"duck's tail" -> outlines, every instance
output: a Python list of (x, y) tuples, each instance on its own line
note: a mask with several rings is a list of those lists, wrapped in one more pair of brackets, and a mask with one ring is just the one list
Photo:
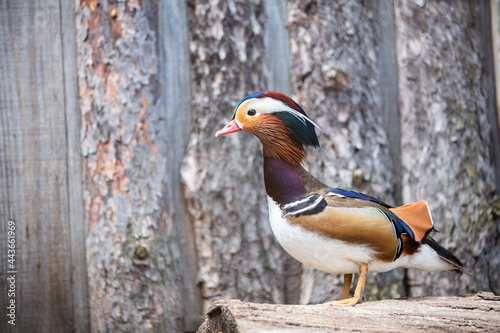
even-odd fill
[(444, 260), (453, 266), (453, 269), (450, 270), (461, 275), (463, 273), (471, 274), (471, 272), (465, 268), (463, 264), (449, 251), (440, 245), (431, 237), (427, 237), (424, 243), (428, 245), (438, 254), (440, 258)]

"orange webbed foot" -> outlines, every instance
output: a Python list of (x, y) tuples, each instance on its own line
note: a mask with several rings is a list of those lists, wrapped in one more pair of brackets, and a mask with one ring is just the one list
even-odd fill
[[(355, 291), (354, 296), (350, 298), (346, 298), (349, 296), (349, 292), (352, 276), (352, 274), (344, 274), (344, 284), (340, 300), (324, 303), (324, 305), (335, 306), (352, 306), (358, 303), (364, 290), (364, 286), (366, 281), (366, 277), (368, 269), (368, 264), (362, 264), (359, 269), (360, 273), (359, 279)], [(347, 283), (349, 285), (346, 287)]]

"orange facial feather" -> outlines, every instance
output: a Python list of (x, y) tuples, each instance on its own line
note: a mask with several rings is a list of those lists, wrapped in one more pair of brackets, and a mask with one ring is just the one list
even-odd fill
[[(299, 166), (305, 158), (305, 151), (303, 147), (291, 134), (283, 122), (272, 114), (263, 114), (255, 118), (245, 119), (242, 123), (243, 130), (253, 134), (259, 138), (263, 146), (263, 152), (264, 156), (272, 157), (278, 160), (285, 161), (295, 166)], [(238, 114), (236, 118), (238, 120)]]

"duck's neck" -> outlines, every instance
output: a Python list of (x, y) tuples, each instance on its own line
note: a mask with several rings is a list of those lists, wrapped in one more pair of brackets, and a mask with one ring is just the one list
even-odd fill
[(326, 186), (312, 176), (300, 165), (294, 165), (285, 161), (269, 156), (264, 156), (264, 177), (267, 194), (277, 203), (281, 206), (291, 202), (297, 201), (312, 191), (316, 191)]
[(287, 162), (272, 157), (264, 156), (264, 180), (267, 194), (276, 202), (281, 206), (285, 204), (299, 199), (305, 195), (307, 191), (304, 181), (301, 176), (300, 170), (295, 166)]
[[(264, 157), (272, 157), (277, 160), (284, 161), (294, 166), (300, 166), (305, 158), (305, 151), (303, 145), (295, 139), (282, 123), (278, 123), (274, 126), (264, 126), (260, 128), (260, 132), (256, 133), (257, 136), (260, 140), (263, 146), (263, 153)], [(267, 122), (270, 122), (272, 118)]]

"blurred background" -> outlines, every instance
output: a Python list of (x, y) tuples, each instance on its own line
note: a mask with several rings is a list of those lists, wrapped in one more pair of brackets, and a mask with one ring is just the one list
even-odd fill
[(215, 139), (213, 134), (228, 122), (238, 101), (254, 91), (275, 90), (291, 95), (323, 130), (318, 133), (321, 148), (309, 150), (305, 168), (327, 184), (361, 191), (396, 205), (427, 199), (437, 228), (442, 231), (432, 235), (463, 262), (473, 274), (430, 273), (399, 269), (385, 274), (370, 274), (365, 290), (366, 300), (427, 295), (454, 295), (485, 290), (500, 294), (500, 147), (496, 81), (499, 76), (500, 0), (485, 1), (389, 0), (368, 1), (272, 0), (232, 0), (26, 1), (0, 0), (0, 308), (7, 308), (7, 222), (16, 222), (16, 326), (0, 323), (10, 332), (196, 331), (213, 300), (236, 298), (253, 302), (310, 304), (339, 298), (343, 277), (320, 272), (301, 265), (281, 249), (269, 227), (260, 141), (246, 132)]

